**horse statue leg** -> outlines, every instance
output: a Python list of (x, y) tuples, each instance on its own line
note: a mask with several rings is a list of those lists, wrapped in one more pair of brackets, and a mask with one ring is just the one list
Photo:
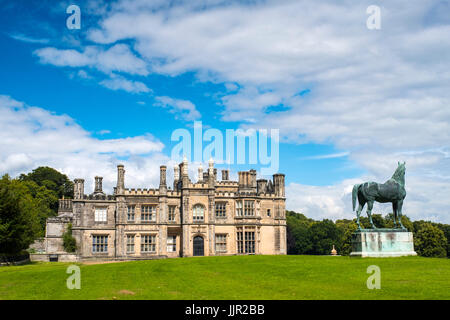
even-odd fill
[(398, 207), (397, 214), (397, 220), (399, 224), (401, 229), (406, 229), (402, 223), (401, 221), (402, 215), (402, 210), (403, 200), (399, 200), (397, 206)]
[(356, 221), (358, 228), (358, 230), (361, 230), (362, 229), (360, 223), (360, 215), (362, 211), (365, 204), (366, 203), (360, 203), (358, 204), (357, 215), (357, 221)]
[(393, 201), (392, 203), (393, 211), (393, 216), (394, 228), (398, 227), (397, 226), (398, 214), (398, 203), (397, 201)]
[(367, 214), (369, 218), (369, 220), (373, 229), (376, 229), (376, 227), (373, 222), (372, 219), (371, 213), (373, 208), (373, 205), (374, 201), (369, 201), (368, 200), (367, 205), (368, 203)]

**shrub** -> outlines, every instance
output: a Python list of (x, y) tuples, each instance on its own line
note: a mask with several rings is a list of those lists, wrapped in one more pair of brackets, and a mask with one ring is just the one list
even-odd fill
[(72, 225), (70, 222), (67, 226), (67, 229), (63, 235), (63, 242), (64, 250), (69, 253), (75, 252), (76, 250), (76, 240), (72, 235)]

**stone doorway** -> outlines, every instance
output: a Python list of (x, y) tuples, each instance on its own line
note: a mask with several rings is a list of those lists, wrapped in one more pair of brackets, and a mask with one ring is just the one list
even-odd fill
[(204, 256), (204, 241), (203, 237), (199, 236), (195, 236), (193, 240), (193, 256)]

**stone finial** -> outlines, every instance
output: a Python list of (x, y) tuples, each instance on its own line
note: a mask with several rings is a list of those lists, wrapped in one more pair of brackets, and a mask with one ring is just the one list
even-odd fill
[(334, 245), (333, 246), (333, 247), (331, 251), (331, 255), (336, 256), (337, 254), (337, 252)]
[(198, 181), (199, 183), (203, 182), (203, 168), (201, 164), (200, 164), (198, 168)]
[(178, 165), (174, 165), (174, 180), (177, 181), (179, 180), (180, 176), (179, 167)]

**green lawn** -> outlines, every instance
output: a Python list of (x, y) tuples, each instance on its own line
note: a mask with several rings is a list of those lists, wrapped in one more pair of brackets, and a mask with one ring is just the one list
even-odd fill
[[(316, 256), (232, 256), (222, 257), (183, 258), (90, 265), (81, 265), (81, 290), (68, 290), (66, 284), (68, 263), (44, 263), (0, 268), (0, 299), (450, 299), (450, 259), (445, 259), (414, 257), (390, 258), (359, 258)], [(369, 265), (378, 265), (381, 270), (381, 289), (367, 290), (366, 281), (370, 275), (365, 272)]]

